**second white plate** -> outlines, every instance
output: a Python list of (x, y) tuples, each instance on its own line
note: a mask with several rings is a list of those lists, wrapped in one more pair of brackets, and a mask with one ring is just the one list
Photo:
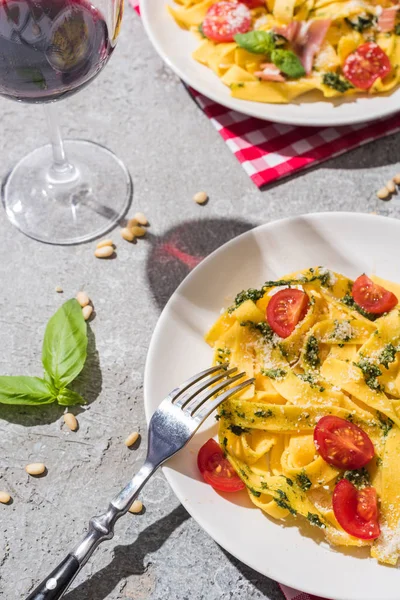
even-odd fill
[(253, 102), (232, 98), (229, 90), (211, 70), (192, 59), (191, 55), (199, 43), (191, 33), (180, 28), (168, 13), (166, 7), (166, 0), (140, 0), (141, 13), (146, 31), (153, 45), (161, 57), (175, 72), (178, 76), (195, 89), (209, 98), (227, 107), (248, 115), (279, 123), (312, 126), (333, 126), (354, 124), (382, 118), (398, 111), (400, 104), (400, 88), (388, 95), (363, 96), (345, 100), (321, 101), (321, 95), (309, 94), (289, 104), (269, 104)]
[[(252, 287), (258, 287), (266, 280), (279, 278), (286, 273), (316, 265), (323, 265), (354, 278), (364, 271), (400, 282), (400, 271), (395, 257), (400, 256), (400, 221), (377, 216), (349, 213), (324, 213), (286, 219), (261, 226), (244, 234), (221, 247), (195, 268), (174, 293), (160, 317), (151, 342), (145, 370), (145, 410), (148, 419), (166, 394), (184, 380), (211, 364), (212, 351), (203, 340), (203, 336), (220, 312), (221, 308), (229, 305), (238, 291)], [(268, 518), (252, 504), (244, 493), (220, 495), (202, 481), (196, 466), (197, 451), (204, 442), (216, 433), (215, 421), (212, 417), (195, 436), (187, 448), (170, 460), (164, 471), (169, 482), (181, 502), (198, 523), (225, 549), (255, 570), (284, 584), (322, 597), (338, 600), (399, 600), (400, 571), (380, 565), (363, 549), (347, 550), (328, 546), (318, 532), (306, 523), (289, 527)]]

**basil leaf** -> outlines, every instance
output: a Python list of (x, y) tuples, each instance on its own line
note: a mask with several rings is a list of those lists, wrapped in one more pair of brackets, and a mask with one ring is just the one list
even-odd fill
[(206, 38), (205, 34), (204, 33), (203, 27), (203, 23), (200, 23), (198, 26), (198, 30), (202, 37), (205, 38)]
[(66, 406), (77, 404), (85, 404), (85, 400), (76, 392), (67, 388), (63, 388), (59, 393), (57, 397), (58, 404)]
[(23, 376), (0, 376), (0, 403), (14, 405), (29, 405), (48, 404), (53, 403), (56, 399), (57, 394), (52, 385), (47, 382), (43, 379), (35, 377)]
[(87, 326), (82, 314), (81, 307), (76, 299), (71, 299), (64, 303), (48, 322), (45, 333), (42, 352), (42, 362), (45, 370), (58, 390), (63, 388), (76, 378), (84, 366), (87, 354)]
[(235, 42), (241, 47), (250, 52), (258, 54), (265, 54), (270, 55), (275, 47), (275, 36), (273, 32), (269, 31), (252, 31), (242, 34), (236, 34), (234, 37)]
[(299, 58), (292, 51), (280, 49), (277, 49), (272, 52), (271, 57), (272, 62), (279, 68), (281, 72), (287, 75), (292, 78), (297, 78), (301, 77), (305, 75), (305, 71), (303, 66)]

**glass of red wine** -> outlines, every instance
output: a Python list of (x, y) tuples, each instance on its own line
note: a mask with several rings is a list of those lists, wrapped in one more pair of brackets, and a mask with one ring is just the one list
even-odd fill
[(101, 145), (85, 140), (68, 140), (63, 143), (55, 115), (55, 101), (77, 92), (89, 83), (105, 66), (115, 47), (123, 12), (123, 0), (0, 0), (0, 95), (19, 101), (33, 103), (44, 103), (49, 129), (51, 143), (37, 149), (22, 158), (9, 174), (2, 185), (2, 199), (8, 216), (14, 225), (27, 235), (40, 241), (56, 244), (72, 244), (90, 240), (109, 230), (125, 213), (131, 200), (132, 186), (129, 174), (122, 162), (110, 151)]

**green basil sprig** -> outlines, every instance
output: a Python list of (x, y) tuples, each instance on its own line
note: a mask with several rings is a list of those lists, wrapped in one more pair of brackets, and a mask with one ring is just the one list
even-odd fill
[(16, 405), (32, 405), (49, 404), (56, 401), (61, 405), (81, 404), (85, 402), (79, 394), (67, 387), (79, 374), (83, 368), (87, 355), (87, 326), (83, 316), (81, 307), (75, 298), (64, 303), (48, 322), (45, 333), (42, 352), (42, 361), (45, 372), (43, 378), (24, 376), (0, 376), (0, 403)]
[(277, 47), (281, 42), (278, 36), (271, 31), (253, 31), (242, 34), (237, 34), (233, 37), (238, 45), (248, 51), (257, 54), (264, 54), (269, 57), (272, 63), (276, 65), (281, 72), (292, 78), (296, 79), (305, 75), (305, 70), (299, 58), (292, 51)]
[(275, 48), (275, 34), (271, 31), (266, 31), (260, 30), (258, 31), (252, 31), (242, 34), (237, 34), (233, 37), (238, 45), (248, 51), (253, 53), (270, 55)]
[(305, 71), (303, 66), (300, 60), (296, 54), (291, 51), (282, 49), (275, 49), (271, 54), (271, 61), (279, 68), (281, 72), (287, 75), (292, 78), (296, 78), (296, 79), (305, 75)]

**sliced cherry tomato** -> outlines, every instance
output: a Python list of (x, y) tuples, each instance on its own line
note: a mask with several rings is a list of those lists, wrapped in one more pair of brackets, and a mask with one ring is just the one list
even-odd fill
[(334, 513), (337, 520), (343, 529), (352, 536), (362, 539), (376, 539), (380, 534), (380, 529), (378, 521), (378, 511), (376, 490), (371, 487), (358, 491), (356, 487), (346, 479), (342, 479), (335, 487), (332, 500)]
[(307, 312), (309, 304), (309, 299), (306, 293), (296, 288), (285, 288), (272, 296), (268, 304), (266, 314), (268, 323), (276, 334), (283, 338), (287, 338), (292, 333), (296, 326), (305, 316)]
[(242, 0), (242, 2), (247, 5), (249, 9), (253, 9), (258, 7), (265, 6), (266, 4), (265, 0)]
[(343, 73), (348, 80), (356, 87), (365, 90), (370, 88), (377, 78), (383, 78), (391, 72), (391, 64), (388, 56), (375, 42), (368, 42), (360, 46), (346, 58), (343, 68)]
[(249, 9), (244, 3), (240, 2), (226, 0), (222, 0), (210, 6), (202, 23), (202, 29), (205, 36), (210, 39), (216, 42), (229, 42), (234, 41), (234, 35), (241, 33), (245, 33), (249, 31), (251, 27), (251, 14)]
[(360, 517), (366, 521), (378, 521), (378, 515), (377, 494), (375, 488), (371, 487), (367, 487), (358, 491), (357, 506), (357, 513)]
[(332, 415), (328, 415), (321, 418), (318, 422), (314, 430), (314, 442), (317, 450), (324, 460), (329, 464), (341, 469), (348, 470), (359, 469), (367, 464), (373, 457), (375, 453), (373, 444), (369, 437), (361, 428), (354, 424), (341, 418)]
[(234, 492), (244, 489), (245, 485), (236, 473), (231, 465), (224, 455), (218, 443), (213, 439), (209, 439), (200, 449), (198, 454), (197, 461), (198, 467), (205, 481), (211, 485), (214, 489), (225, 492)]
[(398, 299), (394, 294), (383, 287), (373, 282), (367, 275), (363, 274), (357, 278), (353, 285), (352, 294), (354, 301), (366, 311), (373, 314), (382, 314), (391, 310), (398, 304)]

